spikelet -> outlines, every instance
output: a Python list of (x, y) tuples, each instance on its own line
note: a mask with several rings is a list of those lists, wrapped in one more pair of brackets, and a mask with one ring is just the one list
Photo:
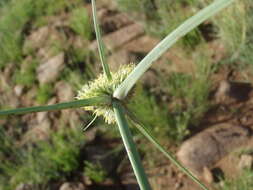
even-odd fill
[[(120, 67), (118, 71), (114, 73), (110, 73), (112, 74), (112, 78), (109, 82), (105, 74), (100, 74), (97, 79), (91, 81), (83, 86), (81, 90), (78, 91), (78, 94), (76, 98), (80, 100), (83, 99), (91, 98), (99, 96), (112, 96), (113, 93), (116, 89), (124, 80), (130, 73), (134, 68), (136, 66), (133, 64), (127, 64), (129, 65), (124, 65)], [(112, 106), (108, 105), (102, 105), (100, 106), (85, 106), (84, 109), (88, 111), (92, 111), (96, 116), (103, 116), (105, 120), (106, 123), (111, 124), (116, 122)]]

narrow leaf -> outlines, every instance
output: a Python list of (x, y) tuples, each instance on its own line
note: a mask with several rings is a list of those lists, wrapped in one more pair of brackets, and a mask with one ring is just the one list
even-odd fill
[(200, 181), (187, 169), (180, 163), (179, 163), (173, 155), (169, 151), (165, 150), (159, 142), (154, 138), (152, 134), (148, 131), (143, 123), (139, 121), (135, 115), (125, 108), (125, 112), (134, 123), (137, 128), (152, 144), (161, 152), (175, 165), (180, 169), (189, 177), (196, 183), (204, 190), (208, 190), (208, 188)]
[(68, 102), (56, 104), (44, 106), (40, 106), (24, 108), (19, 108), (15, 109), (7, 110), (0, 111), (0, 116), (12, 115), (13, 113), (14, 115), (30, 113), (35, 112), (50, 111), (55, 110), (59, 110), (72, 108), (76, 108), (93, 105), (104, 104), (109, 104), (111, 100), (107, 97), (96, 97), (94, 98), (87, 99), (72, 101), (73, 102)]
[(129, 129), (128, 124), (124, 115), (124, 113), (122, 107), (119, 103), (115, 102), (113, 102), (113, 105), (115, 113), (116, 120), (118, 125), (121, 136), (126, 150), (133, 169), (139, 185), (141, 190), (151, 190), (151, 188), (146, 175), (144, 171), (144, 169), (141, 163), (141, 161), (135, 145), (133, 141), (131, 133)]
[(227, 6), (235, 0), (215, 0), (212, 4), (197, 13), (197, 14), (193, 16), (188, 19), (164, 39), (151, 51), (148, 54), (137, 66), (132, 72), (115, 91), (113, 95), (116, 98), (120, 99), (124, 99), (127, 95), (128, 93), (140, 77), (147, 71), (154, 61), (155, 61), (166, 51), (182, 37), (206, 20)]
[(102, 64), (103, 70), (106, 75), (108, 80), (111, 80), (112, 78), (109, 68), (108, 64), (106, 62), (105, 57), (105, 53), (103, 43), (101, 38), (101, 34), (98, 23), (97, 16), (95, 0), (92, 0), (92, 7), (93, 19), (94, 25), (96, 36), (98, 47), (100, 59)]

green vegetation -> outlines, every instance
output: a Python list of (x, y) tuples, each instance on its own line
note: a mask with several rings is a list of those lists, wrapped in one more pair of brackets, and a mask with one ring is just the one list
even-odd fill
[(65, 8), (73, 6), (73, 2), (58, 0), (54, 1), (46, 0), (40, 0), (36, 1), (30, 0), (11, 0), (5, 4), (1, 9), (0, 32), (1, 30), (0, 39), (1, 42), (0, 47), (0, 68), (4, 67), (4, 66), (10, 62), (20, 62), (22, 59), (22, 46), (24, 38), (24, 32), (28, 32), (26, 31), (29, 30), (31, 22), (39, 22), (39, 20), (46, 16), (52, 15), (61, 11)]
[(219, 189), (222, 190), (251, 190), (253, 186), (253, 172), (250, 170), (245, 170), (237, 179), (231, 180), (228, 179), (228, 180), (223, 181), (223, 183)]
[(85, 39), (91, 39), (92, 35), (92, 30), (91, 28), (89, 16), (88, 17), (87, 10), (84, 8), (77, 8), (72, 11), (70, 19), (70, 26), (73, 30), (75, 32), (81, 36)]
[(33, 60), (29, 61), (23, 61), (20, 66), (21, 67), (18, 71), (17, 69), (16, 71), (13, 77), (14, 77), (14, 82), (17, 84), (23, 85), (27, 87), (31, 87), (35, 84), (36, 80), (36, 67), (38, 66), (38, 62), (36, 60)]
[(52, 97), (53, 93), (53, 88), (52, 84), (44, 84), (40, 86), (39, 87), (39, 88), (37, 92), (36, 101), (40, 104), (44, 104)]
[[(50, 141), (43, 141), (39, 140), (34, 144), (28, 144), (22, 147), (17, 144), (17, 140), (13, 137), (7, 135), (7, 133), (3, 131), (3, 126), (1, 126), (1, 140), (0, 151), (1, 149), (0, 159), (1, 163), (0, 168), (1, 173), (0, 180), (0, 189), (12, 189), (21, 183), (25, 183), (33, 185), (46, 185), (50, 180), (55, 179), (62, 178), (75, 169), (79, 166), (78, 158), (80, 150), (84, 143), (84, 136), (78, 130), (74, 129), (66, 128), (66, 127), (61, 129), (57, 132), (51, 132)], [(21, 135), (20, 131), (18, 134)]]
[(107, 175), (105, 170), (102, 168), (100, 164), (94, 164), (87, 161), (85, 161), (84, 164), (85, 164), (84, 169), (84, 176), (87, 176), (88, 177), (93, 181), (97, 183), (99, 183), (103, 182), (106, 178)]

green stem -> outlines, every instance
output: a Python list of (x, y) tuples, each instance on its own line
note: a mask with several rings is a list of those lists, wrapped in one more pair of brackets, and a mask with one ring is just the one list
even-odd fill
[(54, 110), (58, 110), (72, 108), (76, 108), (93, 105), (104, 104), (109, 104), (111, 103), (111, 99), (109, 97), (103, 96), (105, 97), (97, 97), (88, 99), (78, 100), (75, 101), (62, 103), (44, 106), (40, 106), (24, 108), (20, 108), (8, 110), (0, 111), (0, 116), (4, 116), (14, 114), (14, 115), (23, 114), (34, 112), (50, 111)]
[(92, 0), (92, 9), (94, 25), (96, 36), (98, 47), (100, 59), (102, 64), (103, 70), (106, 75), (108, 80), (111, 80), (112, 78), (108, 64), (106, 64), (105, 57), (105, 53), (103, 43), (101, 37), (101, 33), (98, 25), (98, 21), (97, 17), (96, 8), (95, 0)]
[(165, 38), (151, 51), (148, 54), (136, 67), (130, 74), (121, 84), (115, 91), (113, 95), (116, 98), (121, 100), (125, 98), (131, 89), (142, 75), (147, 71), (154, 61), (155, 61), (166, 51), (173, 45), (182, 37), (195, 28), (210, 17), (217, 13), (224, 8), (234, 1), (235, 0), (215, 0), (214, 2), (207, 7), (200, 11), (195, 15), (189, 18), (176, 29)]
[(197, 178), (187, 169), (179, 162), (176, 159), (169, 151), (165, 150), (161, 144), (156, 140), (150, 132), (146, 129), (144, 124), (138, 120), (136, 116), (127, 109), (124, 107), (125, 112), (129, 117), (136, 125), (137, 128), (150, 142), (160, 151), (175, 165), (180, 169), (197, 184), (204, 190), (208, 190), (208, 188)]
[(135, 145), (132, 138), (131, 132), (130, 132), (128, 124), (124, 115), (124, 113), (121, 105), (117, 102), (113, 102), (113, 105), (116, 119), (119, 129), (122, 139), (128, 155), (130, 161), (136, 177), (141, 190), (151, 190), (151, 187), (148, 181), (147, 177), (145, 173), (138, 153)]

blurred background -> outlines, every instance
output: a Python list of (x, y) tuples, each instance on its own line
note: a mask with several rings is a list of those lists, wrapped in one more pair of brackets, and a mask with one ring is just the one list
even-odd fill
[[(242, 125), (252, 126), (253, 102), (251, 90), (253, 57), (253, 2), (249, 0), (237, 0), (234, 4), (202, 24), (184, 37), (157, 61), (147, 72), (137, 86), (135, 96), (128, 102), (131, 108), (164, 147), (175, 154), (183, 141), (219, 122), (231, 122)], [(94, 79), (102, 70), (98, 55), (94, 29), (93, 30), (90, 0), (0, 0), (0, 109), (45, 105), (74, 100), (78, 90), (87, 82)], [(139, 189), (135, 179), (116, 126), (105, 124), (101, 118), (97, 119), (86, 132), (81, 131), (93, 118), (92, 114), (81, 109), (68, 109), (70, 110), (35, 113), (18, 116), (10, 116), (0, 119), (0, 189), (5, 190), (126, 190)], [(121, 65), (132, 62), (136, 64), (162, 39), (187, 18), (209, 4), (212, 0), (97, 0), (98, 16), (105, 44), (108, 64), (114, 72)], [(143, 163), (154, 190), (195, 190), (199, 188), (185, 176), (149, 143), (133, 126), (132, 131), (142, 157)], [(233, 156), (238, 157), (238, 161), (232, 164), (228, 162), (222, 163), (217, 167), (221, 172), (212, 171), (211, 188), (224, 190), (228, 189), (249, 190), (253, 188), (252, 149), (245, 150)], [(241, 161), (242, 155), (246, 153), (250, 157), (246, 169), (230, 170)], [(236, 81), (236, 89), (230, 81)], [(236, 97), (233, 92), (239, 92)]]

